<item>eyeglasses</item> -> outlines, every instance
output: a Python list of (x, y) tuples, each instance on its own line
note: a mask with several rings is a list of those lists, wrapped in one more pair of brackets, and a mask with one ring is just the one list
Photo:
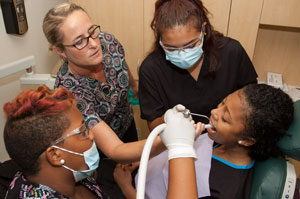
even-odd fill
[(88, 45), (89, 41), (89, 38), (95, 39), (98, 38), (101, 32), (101, 30), (100, 26), (99, 26), (93, 25), (95, 26), (92, 26), (89, 36), (87, 37), (82, 38), (75, 43), (71, 45), (64, 45), (62, 46), (70, 47), (74, 47), (78, 49), (79, 50), (83, 49), (84, 48)]
[(53, 145), (57, 144), (61, 142), (67, 138), (73, 135), (79, 135), (84, 139), (88, 139), (90, 136), (90, 130), (86, 125), (84, 121), (83, 121), (81, 125), (77, 128), (73, 130), (69, 133), (59, 138), (41, 150), (36, 153), (33, 154), (33, 156), (37, 158), (49, 147)]
[(179, 51), (177, 52), (183, 51), (187, 49), (189, 49), (195, 47), (195, 46), (200, 40), (202, 43), (202, 32), (201, 32), (199, 37), (190, 43), (182, 47), (172, 47), (166, 46), (162, 43), (161, 38), (159, 42), (159, 43), (164, 50), (167, 51), (171, 52), (174, 51)]
[(81, 138), (88, 139), (90, 135), (89, 129), (86, 125), (84, 121), (80, 126), (69, 133), (59, 138), (53, 142), (52, 141), (52, 145), (53, 145), (57, 144), (61, 142), (67, 138), (73, 135), (77, 135), (77, 134), (81, 136), (83, 137)]

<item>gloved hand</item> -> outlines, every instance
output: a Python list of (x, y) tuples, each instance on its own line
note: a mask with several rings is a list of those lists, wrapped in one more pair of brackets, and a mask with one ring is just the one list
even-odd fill
[(182, 112), (177, 111), (178, 106), (177, 108), (170, 109), (166, 112), (165, 117), (166, 124), (167, 124), (165, 129), (160, 135), (160, 137), (167, 148), (168, 150), (168, 158), (169, 160), (175, 158), (186, 157), (190, 157), (197, 158), (193, 145), (194, 144), (195, 134), (196, 133), (194, 125), (191, 123), (190, 118), (186, 118), (184, 117)]
[[(165, 112), (164, 116), (164, 120), (167, 124), (168, 114), (172, 114), (182, 112), (186, 109), (185, 106), (184, 106), (180, 104), (179, 104), (175, 106), (171, 109), (169, 109)], [(188, 119), (191, 120), (192, 120), (192, 118), (190, 115)]]

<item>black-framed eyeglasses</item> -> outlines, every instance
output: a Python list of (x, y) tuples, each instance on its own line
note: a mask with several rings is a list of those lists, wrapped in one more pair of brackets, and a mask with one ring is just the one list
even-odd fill
[(74, 47), (78, 49), (79, 50), (83, 49), (84, 48), (88, 45), (89, 41), (89, 38), (95, 39), (98, 38), (101, 32), (101, 27), (98, 25), (94, 25), (94, 27), (93, 25), (91, 29), (90, 27), (90, 33), (88, 37), (85, 37), (80, 39), (73, 44), (69, 45), (64, 45), (62, 46), (70, 47)]

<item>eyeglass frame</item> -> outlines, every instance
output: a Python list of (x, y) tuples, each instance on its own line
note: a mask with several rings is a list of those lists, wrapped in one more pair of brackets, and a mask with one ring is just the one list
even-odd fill
[(86, 130), (85, 128), (85, 133), (87, 130), (87, 134), (85, 138), (88, 139), (90, 135), (90, 130), (87, 125), (86, 125), (84, 121), (83, 122), (83, 123), (78, 127), (73, 130), (65, 135), (57, 139), (53, 142), (50, 144), (53, 145), (57, 144), (63, 141), (67, 138), (73, 135), (76, 135), (82, 133), (82, 131), (80, 131), (80, 128), (84, 126), (85, 126)]
[(83, 121), (81, 125), (65, 135), (59, 138), (52, 142), (46, 147), (44, 148), (40, 151), (34, 154), (33, 156), (37, 158), (48, 148), (61, 142), (67, 138), (73, 135), (76, 135), (82, 133), (82, 131), (80, 131), (80, 129), (83, 125), (84, 126), (86, 127), (85, 132), (88, 131), (87, 134), (88, 135), (84, 138), (88, 139), (90, 136), (90, 130), (87, 125), (86, 125), (84, 121)]
[(170, 52), (179, 51), (177, 52), (183, 51), (184, 53), (184, 50), (191, 48), (193, 48), (200, 40), (202, 43), (202, 39), (203, 39), (205, 38), (201, 35), (203, 35), (203, 31), (201, 31), (201, 32), (198, 38), (197, 38), (192, 42), (188, 44), (183, 46), (184, 47), (168, 47), (164, 45), (160, 37), (159, 43), (164, 50)]
[[(101, 32), (101, 26), (99, 25), (92, 25), (96, 27), (93, 29), (91, 35), (90, 33), (88, 37), (84, 37), (77, 41), (76, 43), (80, 41), (86, 41), (86, 44), (81, 48), (80, 48), (76, 46), (78, 44), (73, 44), (67, 45), (61, 44), (65, 47), (74, 47), (79, 50), (81, 50), (85, 48), (89, 43), (89, 40), (90, 38), (95, 39), (98, 37), (99, 37), (99, 36)], [(95, 33), (95, 31), (98, 27), (99, 29), (99, 35), (98, 33), (95, 37), (91, 36)]]

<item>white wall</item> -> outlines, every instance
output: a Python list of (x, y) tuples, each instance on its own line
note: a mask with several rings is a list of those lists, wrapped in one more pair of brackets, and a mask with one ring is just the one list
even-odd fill
[[(25, 0), (25, 6), (28, 24), (28, 32), (21, 36), (10, 35), (6, 33), (3, 18), (2, 11), (0, 8), (0, 66), (31, 55), (35, 56), (36, 63), (35, 72), (38, 73), (50, 73), (59, 58), (53, 53), (48, 51), (48, 43), (42, 31), (42, 22), (45, 15), (49, 9), (62, 2), (67, 2), (67, 0)], [(14, 98), (25, 87), (21, 87), (19, 81), (19, 77), (26, 71), (20, 72), (0, 80), (0, 162), (10, 159), (5, 149), (3, 138), (3, 133), (5, 118), (3, 111), (3, 107), (4, 103)]]

